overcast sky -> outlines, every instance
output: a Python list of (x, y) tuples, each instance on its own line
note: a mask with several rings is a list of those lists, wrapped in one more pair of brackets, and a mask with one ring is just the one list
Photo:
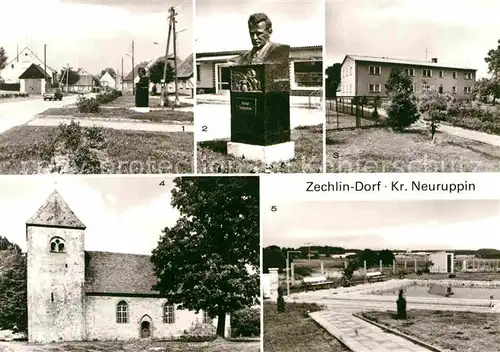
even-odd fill
[[(44, 203), (55, 188), (76, 215), (87, 227), (85, 234), (86, 250), (107, 251), (127, 253), (149, 254), (156, 246), (162, 231), (165, 227), (174, 225), (179, 215), (177, 211), (170, 204), (171, 200), (172, 178), (158, 177), (76, 177), (72, 176), (55, 178), (51, 177), (25, 177), (19, 176), (15, 178), (2, 178), (1, 182), (0, 213), (2, 217), (0, 224), (0, 235), (6, 237), (26, 250), (25, 224)], [(158, 185), (164, 179), (165, 186)]]
[(418, 201), (326, 202), (310, 202), (277, 204), (277, 211), (263, 211), (263, 240), (264, 246), (272, 245), (298, 247), (307, 244), (337, 246), (346, 248), (399, 249), (403, 250), (426, 249), (457, 249), (500, 248), (500, 237), (497, 232), (500, 227), (500, 200), (441, 200), (435, 201), (422, 200)]
[(195, 5), (196, 27), (195, 31), (196, 43), (196, 52), (203, 52), (250, 49), (251, 44), (248, 32), (247, 22), (250, 15), (257, 12), (263, 12), (267, 14), (273, 23), (273, 32), (271, 40), (278, 43), (287, 44), (291, 46), (311, 46), (324, 44), (324, 24), (325, 8), (323, 0), (290, 0), (286, 1), (280, 0), (250, 0), (234, 1), (208, 0), (197, 0)]
[[(168, 30), (167, 13), (168, 7), (178, 4), (177, 31), (188, 28), (178, 34), (178, 55), (182, 60), (193, 52), (193, 23), (192, 0), (177, 1), (157, 0), (28, 0), (8, 1), (8, 11), (4, 11), (0, 23), (0, 46), (4, 47), (10, 59), (15, 59), (18, 44), (21, 51), (24, 47), (31, 47), (43, 61), (44, 44), (47, 44), (47, 64), (55, 69), (59, 69), (69, 63), (73, 67), (82, 67), (92, 73), (98, 73), (107, 66), (121, 71), (121, 58), (124, 57), (124, 70), (126, 75), (132, 69), (131, 57), (126, 54), (131, 52), (131, 42), (135, 40), (135, 63), (150, 60), (165, 55), (165, 50)], [(152, 44), (157, 41), (159, 45)]]
[(344, 1), (328, 1), (326, 7), (326, 60), (328, 65), (342, 61), (346, 54), (408, 59), (425, 61), (425, 49), (429, 51), (428, 58), (437, 57), (440, 62), (467, 66), (478, 69), (478, 77), (484, 77), (487, 73), (487, 65), (484, 61), (488, 51), (496, 47), (500, 34), (499, 16), (500, 12), (500, 1), (494, 0), (454, 1), (446, 0), (348, 0)]

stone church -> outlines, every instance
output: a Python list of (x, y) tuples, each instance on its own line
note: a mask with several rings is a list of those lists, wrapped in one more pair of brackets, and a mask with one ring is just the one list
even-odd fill
[(28, 317), (28, 342), (43, 343), (65, 341), (98, 340), (123, 340), (143, 338), (164, 339), (172, 339), (191, 332), (194, 326), (203, 326), (210, 329), (217, 324), (217, 319), (211, 319), (203, 312), (196, 313), (192, 311), (178, 310), (151, 288), (157, 281), (148, 255), (127, 254), (92, 251), (85, 251), (85, 226), (78, 218), (58, 193), (54, 191), (44, 204), (26, 224), (28, 278), (27, 283)]

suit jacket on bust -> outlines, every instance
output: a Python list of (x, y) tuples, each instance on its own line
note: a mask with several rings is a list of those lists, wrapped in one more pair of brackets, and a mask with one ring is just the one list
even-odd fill
[(289, 46), (268, 41), (262, 48), (256, 51), (255, 52), (253, 48), (245, 53), (239, 56), (236, 63), (238, 65), (262, 64), (265, 63), (278, 63), (288, 61), (289, 57)]

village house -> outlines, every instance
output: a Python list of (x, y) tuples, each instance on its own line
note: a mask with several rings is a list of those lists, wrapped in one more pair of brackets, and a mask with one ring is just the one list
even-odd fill
[[(79, 77), (78, 81), (74, 84), (69, 86), (69, 91), (77, 93), (88, 93), (95, 92), (99, 85), (99, 79), (95, 76), (82, 68), (77, 70)], [(65, 82), (63, 78), (61, 83), (65, 90)]]
[(117, 89), (117, 78), (112, 76), (107, 70), (101, 77), (99, 80), (100, 84), (101, 87), (104, 88)]
[[(218, 319), (210, 319), (205, 313), (177, 309), (153, 289), (156, 279), (150, 257), (145, 255), (90, 251), (85, 250), (85, 226), (78, 218), (58, 193), (54, 190), (43, 206), (26, 222), (27, 262), (28, 341), (34, 343), (44, 343), (66, 341), (99, 340), (124, 340), (141, 338), (168, 339), (176, 338), (189, 332), (195, 324), (206, 324), (216, 326)], [(225, 321), (229, 330), (229, 317)]]
[(417, 96), (427, 89), (432, 89), (442, 93), (449, 93), (454, 95), (457, 99), (466, 100), (472, 99), (472, 89), (475, 83), (476, 75), (476, 69), (455, 65), (440, 64), (437, 58), (432, 58), (430, 62), (387, 58), (355, 55), (346, 55), (341, 65), (341, 81), (338, 88), (337, 97), (370, 96), (385, 96), (385, 85), (393, 69), (402, 69), (414, 80), (413, 91)]
[[(45, 80), (56, 81), (57, 79), (57, 71), (48, 65), (44, 65), (44, 61), (39, 58), (36, 53), (26, 46), (19, 53), (16, 57), (6, 63), (5, 68), (0, 71), (0, 76), (2, 79), (2, 90), (6, 90), (19, 91), (20, 93), (37, 94), (42, 94), (46, 91)], [(46, 72), (44, 72), (44, 67), (46, 67)]]

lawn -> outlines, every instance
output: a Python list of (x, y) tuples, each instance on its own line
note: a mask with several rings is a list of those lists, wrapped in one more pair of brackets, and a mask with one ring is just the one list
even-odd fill
[[(135, 105), (135, 96), (126, 94), (119, 97), (113, 101), (107, 104), (106, 105), (106, 106), (115, 107), (134, 107)], [(149, 107), (158, 107), (159, 105), (159, 96), (150, 96), (149, 99)], [(179, 107), (184, 107), (193, 106), (193, 104), (186, 103), (181, 101)], [(174, 100), (174, 99), (173, 95), (168, 98), (172, 101)]]
[[(108, 145), (106, 151), (106, 160), (101, 161), (101, 173), (118, 174), (163, 173), (193, 173), (193, 133), (169, 133), (104, 129), (104, 135)], [(0, 135), (0, 174), (36, 174), (41, 172), (40, 166), (42, 161), (40, 154), (40, 147), (46, 143), (58, 127), (54, 126), (47, 127), (25, 126), (17, 126)]]
[(404, 133), (396, 133), (386, 128), (373, 128), (369, 129), (334, 131), (326, 131), (326, 148), (327, 172), (496, 172), (500, 171), (500, 148), (495, 146), (438, 132), (434, 145), (430, 140), (427, 130), (413, 129)]
[(311, 312), (320, 310), (319, 306), (312, 304), (294, 304), (290, 303), (286, 304), (286, 313), (278, 313), (276, 309), (276, 304), (268, 302), (264, 302), (264, 352), (271, 352), (339, 352), (350, 351), (332, 336), (307, 315), (307, 311)]
[(182, 352), (180, 351), (199, 352), (260, 352), (260, 342), (238, 342), (219, 339), (211, 342), (186, 342), (148, 341), (148, 340), (129, 342), (119, 342), (115, 341), (103, 342), (80, 342), (62, 343), (42, 345), (30, 345), (26, 343), (15, 342), (5, 343), (0, 342), (0, 352), (5, 350), (2, 348), (9, 348), (4, 351), (20, 352), (85, 352), (89, 351), (96, 352), (124, 352), (155, 351)]
[(56, 117), (63, 118), (104, 118), (112, 120), (115, 119), (127, 119), (145, 122), (161, 123), (170, 122), (179, 122), (193, 124), (194, 116), (193, 112), (186, 111), (164, 110), (158, 110), (145, 113), (139, 113), (126, 108), (111, 108), (101, 107), (100, 112), (96, 113), (79, 113), (76, 107), (64, 107), (62, 108), (50, 108), (37, 115), (37, 117), (48, 117), (52, 118)]
[(203, 142), (198, 143), (197, 154), (198, 161), (197, 170), (200, 173), (309, 173), (323, 173), (323, 125), (312, 126), (302, 127), (294, 129), (291, 134), (291, 140), (295, 142), (295, 158), (291, 161), (279, 163), (274, 163), (270, 165), (256, 161), (243, 160), (227, 154), (227, 145), (228, 139)]
[(395, 312), (390, 311), (382, 312), (377, 312), (373, 311), (362, 313), (364, 317), (397, 330), (414, 337), (422, 341), (443, 349), (464, 352), (489, 351), (497, 351), (500, 344), (500, 314), (482, 313), (441, 311), (418, 310), (408, 310), (409, 319), (407, 321), (394, 319)]

